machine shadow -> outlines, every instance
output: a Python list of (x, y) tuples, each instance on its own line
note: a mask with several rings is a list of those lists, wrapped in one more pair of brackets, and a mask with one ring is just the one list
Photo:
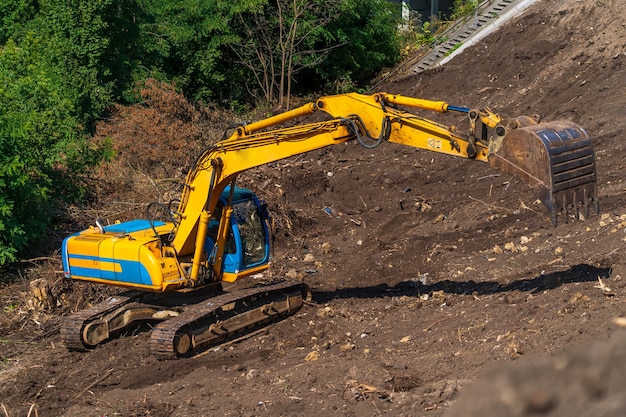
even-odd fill
[(418, 296), (436, 291), (443, 291), (448, 294), (467, 295), (486, 295), (516, 291), (532, 293), (536, 293), (546, 290), (552, 290), (566, 284), (580, 282), (595, 282), (599, 277), (604, 279), (610, 276), (610, 268), (600, 268), (585, 264), (577, 264), (566, 270), (544, 274), (528, 279), (520, 279), (507, 284), (502, 284), (495, 281), (476, 282), (472, 280), (466, 281), (443, 280), (432, 284), (424, 284), (419, 281), (402, 281), (392, 286), (385, 284), (363, 287), (342, 288), (334, 291), (321, 291), (312, 289), (313, 301), (320, 304), (336, 299), (345, 299), (354, 298), (371, 299), (392, 296)]

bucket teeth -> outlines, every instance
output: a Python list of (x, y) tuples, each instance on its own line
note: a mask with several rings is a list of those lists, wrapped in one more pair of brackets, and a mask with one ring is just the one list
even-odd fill
[(589, 206), (593, 205), (596, 214), (600, 211), (597, 197), (595, 156), (592, 142), (586, 130), (571, 121), (559, 120), (553, 122), (534, 124), (519, 124), (508, 123), (506, 128), (498, 130), (504, 135), (494, 137), (491, 142), (489, 162), (492, 167), (506, 173), (516, 176), (533, 189), (536, 195), (551, 212), (552, 223), (556, 226), (558, 215), (562, 212), (565, 223), (571, 213), (579, 220), (581, 207), (586, 218), (589, 213)]

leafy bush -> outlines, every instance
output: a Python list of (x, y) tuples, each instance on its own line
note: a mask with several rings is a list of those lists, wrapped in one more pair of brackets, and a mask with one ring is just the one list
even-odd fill
[(32, 52), (38, 50), (37, 40), (32, 36), (27, 36), (19, 46), (11, 40), (0, 48), (0, 264), (11, 262), (37, 238), (41, 237), (52, 219), (54, 209), (58, 202), (78, 197), (81, 193), (80, 182), (87, 167), (92, 166), (107, 155), (107, 146), (97, 146), (81, 134), (81, 127), (75, 118), (73, 101), (66, 97), (66, 92), (57, 76)]
[(453, 9), (451, 19), (453, 20), (460, 19), (464, 17), (472, 15), (477, 9), (481, 2), (481, 0), (454, 0), (453, 5)]

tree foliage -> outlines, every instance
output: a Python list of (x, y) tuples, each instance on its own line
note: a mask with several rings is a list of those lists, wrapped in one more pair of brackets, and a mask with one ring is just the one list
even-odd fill
[(80, 126), (74, 114), (74, 105), (54, 72), (32, 52), (38, 50), (37, 40), (27, 36), (18, 47), (12, 40), (0, 48), (0, 264), (15, 260), (18, 252), (23, 250), (37, 237), (41, 236), (50, 222), (57, 197), (76, 195), (79, 190), (75, 187), (82, 172), (102, 157), (100, 149), (92, 147), (89, 140), (81, 132)]
[(352, 89), (363, 85), (384, 67), (394, 65), (399, 60), (399, 49), (396, 35), (397, 17), (397, 6), (383, 0), (270, 0), (262, 10), (238, 14), (235, 24), (240, 36), (229, 45), (235, 57), (234, 63), (243, 66), (251, 75), (247, 80), (247, 90), (253, 93), (260, 91), (265, 101), (277, 101), (280, 107), (289, 107), (288, 101), (292, 92), (305, 93), (322, 90), (346, 80)]
[[(333, 86), (337, 92), (346, 92), (353, 89), (363, 87), (385, 67), (391, 67), (400, 60), (400, 47), (396, 30), (398, 26), (400, 13), (397, 4), (382, 0), (355, 0), (346, 2), (335, 20), (329, 25), (328, 30), (331, 35), (330, 42), (340, 45), (326, 60), (314, 68), (314, 74), (323, 84)], [(310, 78), (309, 74), (304, 75)]]
[[(109, 145), (90, 140), (97, 121), (116, 109), (115, 104), (139, 104), (147, 97), (137, 94), (136, 85), (152, 78), (168, 83), (192, 100), (234, 108), (256, 104), (258, 99), (288, 107), (290, 95), (324, 91), (339, 80), (350, 86), (362, 86), (384, 66), (393, 65), (399, 57), (395, 31), (397, 22), (386, 0), (240, 0), (236, 1), (168, 0), (0, 0), (0, 264), (12, 261), (47, 229), (60, 200), (67, 203), (82, 195), (81, 182), (93, 167), (109, 155)], [(118, 150), (132, 151), (132, 147), (122, 146)]]
[(454, 0), (453, 5), (452, 15), (451, 16), (452, 20), (459, 19), (474, 14), (478, 8), (482, 0)]
[(257, 9), (267, 0), (247, 0), (231, 2), (219, 1), (185, 0), (181, 1), (171, 0), (147, 0), (142, 4), (143, 10), (138, 22), (141, 44), (144, 50), (139, 79), (153, 77), (163, 81), (171, 81), (196, 100), (207, 102), (214, 101), (226, 101), (238, 92), (242, 94), (243, 90), (234, 86), (233, 81), (237, 76), (224, 56), (228, 44), (239, 36), (233, 29), (232, 22), (237, 14)]

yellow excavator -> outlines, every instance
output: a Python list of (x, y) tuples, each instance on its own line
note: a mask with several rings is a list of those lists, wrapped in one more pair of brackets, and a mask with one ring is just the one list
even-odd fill
[[(65, 278), (124, 287), (129, 290), (68, 316), (62, 325), (61, 334), (65, 345), (72, 350), (90, 350), (139, 322), (153, 323), (150, 338), (150, 351), (162, 359), (190, 356), (270, 322), (297, 312), (311, 295), (305, 283), (287, 281), (224, 292), (222, 285), (264, 271), (270, 264), (270, 242), (267, 207), (252, 191), (235, 186), (237, 175), (246, 170), (313, 150), (354, 140), (369, 149), (390, 142), (488, 163), (495, 169), (515, 176), (531, 187), (548, 209), (555, 225), (559, 216), (579, 216), (581, 208), (588, 215), (590, 205), (598, 212), (595, 159), (592, 141), (585, 129), (568, 120), (540, 123), (538, 118), (525, 116), (504, 119), (489, 110), (453, 106), (447, 103), (385, 93), (366, 95), (352, 93), (324, 97), (300, 107), (254, 123), (237, 126), (231, 135), (203, 152), (187, 175), (180, 200), (169, 206), (160, 206), (169, 216), (166, 220), (140, 219), (103, 226), (99, 223), (64, 240), (61, 246)], [(469, 119), (469, 129), (461, 132), (410, 112), (410, 108), (438, 112), (460, 112)], [(302, 118), (315, 113), (325, 116), (321, 122), (297, 123)]]

